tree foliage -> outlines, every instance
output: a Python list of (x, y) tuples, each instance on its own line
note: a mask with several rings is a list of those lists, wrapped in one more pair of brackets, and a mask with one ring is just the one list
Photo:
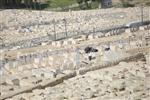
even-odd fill
[(91, 3), (88, 2), (91, 1), (91, 2), (95, 1), (93, 2), (98, 1), (100, 0), (77, 0), (77, 2), (79, 5), (81, 9), (90, 8), (91, 8)]

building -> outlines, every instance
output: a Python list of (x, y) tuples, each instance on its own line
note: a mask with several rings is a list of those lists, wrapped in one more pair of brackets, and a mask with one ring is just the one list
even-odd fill
[(101, 8), (108, 8), (112, 7), (112, 0), (100, 0), (101, 4)]

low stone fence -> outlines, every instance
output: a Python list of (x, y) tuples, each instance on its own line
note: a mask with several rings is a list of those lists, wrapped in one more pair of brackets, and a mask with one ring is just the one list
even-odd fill
[(46, 42), (47, 43), (51, 43), (49, 42), (56, 40), (54, 41), (61, 40), (77, 36), (78, 35), (87, 35), (91, 34), (95, 35), (100, 34), (102, 38), (103, 37), (115, 35), (118, 35), (123, 33), (125, 32), (129, 33), (127, 32), (135, 32), (139, 30), (148, 30), (150, 29), (150, 25), (146, 25), (144, 26), (140, 26), (140, 27), (138, 26), (129, 28), (121, 27), (114, 28), (110, 29), (102, 30), (96, 29), (98, 30), (93, 29), (93, 30), (87, 32), (83, 32), (75, 34), (75, 32), (63, 33), (58, 33), (53, 35), (47, 34), (49, 35), (37, 38), (34, 38), (32, 39), (19, 41), (15, 43), (2, 44), (0, 45), (0, 49), (18, 49), (29, 48), (34, 47)]
[[(47, 59), (50, 61), (48, 61), (51, 66), (55, 66), (53, 64), (53, 62), (57, 62), (53, 59), (53, 56), (58, 56), (64, 57), (63, 60), (65, 60), (60, 62), (61, 64), (62, 65), (67, 62), (68, 57), (69, 57), (70, 60), (68, 62), (72, 63), (74, 67), (75, 65), (76, 67), (76, 61), (75, 61), (78, 55), (78, 53), (75, 48), (63, 48), (65, 49), (56, 50), (52, 51), (48, 49), (31, 53), (29, 54), (19, 54), (19, 52), (16, 58), (17, 59), (9, 60), (10, 59), (0, 60), (1, 69), (3, 66), (4, 68), (6, 67), (10, 69), (13, 68), (17, 68), (18, 66), (30, 64), (34, 63), (38, 66), (42, 66), (43, 60), (44, 62), (46, 58)], [(117, 46), (112, 43), (114, 43), (118, 42), (119, 43), (120, 41), (125, 44), (125, 48), (131, 47), (135, 46), (133, 47), (138, 47), (138, 43), (136, 43), (136, 40), (141, 41), (143, 41), (139, 39), (143, 39), (141, 37), (136, 39), (130, 39), (132, 38), (125, 40), (119, 40), (111, 42), (111, 45), (109, 41), (101, 44), (92, 44), (92, 46), (101, 47), (103, 47), (105, 45), (109, 45), (111, 50), (116, 50)], [(61, 45), (61, 41), (56, 41), (58, 42), (52, 42), (55, 43), (51, 45), (62, 47), (61, 46), (63, 45)], [(79, 50), (83, 50), (87, 45), (84, 48), (84, 46), (79, 48)], [(74, 53), (74, 56), (69, 56), (67, 55), (69, 54), (73, 53)], [(67, 43), (66, 44), (64, 43), (66, 45), (70, 45), (68, 44), (67, 44), (69, 40), (65, 42)], [(143, 43), (140, 43), (140, 45), (145, 46)], [(62, 56), (62, 52), (65, 55), (63, 56)], [(82, 59), (77, 59), (80, 60)], [(75, 62), (70, 62), (73, 61)], [(128, 43), (128, 47), (127, 45)]]
[(80, 69), (78, 72), (81, 76), (82, 75), (90, 71), (92, 71), (100, 69), (105, 68), (119, 64), (119, 62), (126, 61), (126, 62), (131, 61), (135, 61), (139, 59), (144, 58), (144, 55), (142, 53), (138, 53), (140, 54), (137, 54), (130, 56), (122, 58), (119, 60), (118, 60), (111, 62), (106, 62), (100, 65), (91, 67), (89, 68)]

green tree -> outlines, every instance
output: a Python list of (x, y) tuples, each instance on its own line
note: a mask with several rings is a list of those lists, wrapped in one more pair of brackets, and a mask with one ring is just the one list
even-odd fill
[(92, 2), (92, 0), (77, 0), (77, 4), (78, 3), (80, 8), (83, 9), (85, 9), (84, 6), (87, 8), (91, 8), (91, 3), (87, 3), (90, 1)]
[(125, 7), (134, 7), (135, 5), (130, 2), (133, 0), (121, 0), (122, 6)]

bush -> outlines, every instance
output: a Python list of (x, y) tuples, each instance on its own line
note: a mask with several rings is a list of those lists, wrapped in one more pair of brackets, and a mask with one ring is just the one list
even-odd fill
[(128, 3), (130, 2), (123, 2), (122, 6), (123, 4), (123, 7), (134, 7), (136, 5), (132, 4)]

